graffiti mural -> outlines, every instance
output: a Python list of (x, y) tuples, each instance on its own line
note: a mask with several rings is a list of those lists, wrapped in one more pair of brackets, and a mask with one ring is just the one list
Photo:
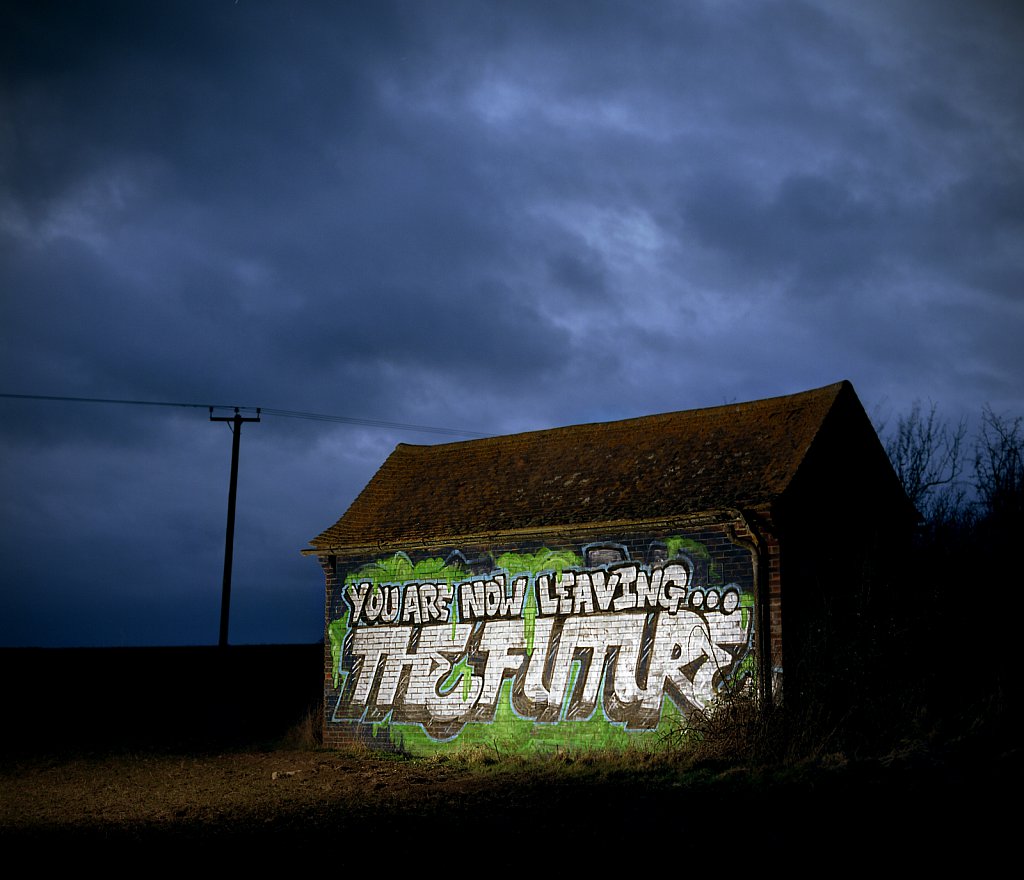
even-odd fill
[(631, 560), (625, 545), (588, 545), (577, 552), (542, 548), (531, 553), (512, 553), (470, 561), (460, 553), (415, 562), (402, 552), (356, 568), (344, 577), (337, 617), (328, 625), (336, 698), (328, 713), (332, 722), (374, 726), (415, 726), (419, 739), (440, 744), (464, 736), (468, 727), (500, 722), (543, 735), (544, 726), (597, 722), (625, 733), (657, 730), (666, 711), (682, 714), (706, 705), (722, 688), (740, 687), (753, 673), (753, 596), (749, 576), (728, 583), (703, 544), (678, 537), (656, 544), (643, 561)]

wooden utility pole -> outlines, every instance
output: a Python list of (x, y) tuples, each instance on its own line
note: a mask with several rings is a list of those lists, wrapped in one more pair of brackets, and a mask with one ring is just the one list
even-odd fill
[(227, 422), (233, 433), (232, 456), (229, 490), (222, 596), (220, 620), (219, 647), (226, 647), (228, 643), (228, 629), (233, 553), (233, 543), (237, 486), (238, 464), (242, 423), (248, 422), (260, 422), (261, 408), (256, 408), (257, 415), (253, 418), (241, 417), (237, 406), (232, 417), (214, 417), (213, 407), (209, 407), (210, 421)]

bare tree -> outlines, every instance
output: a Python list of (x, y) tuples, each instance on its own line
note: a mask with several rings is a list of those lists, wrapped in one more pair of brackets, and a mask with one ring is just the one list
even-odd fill
[(962, 419), (955, 427), (938, 417), (936, 404), (930, 401), (926, 412), (919, 401), (915, 401), (909, 414), (899, 418), (895, 433), (886, 440), (885, 449), (907, 495), (926, 521), (932, 523), (950, 519), (960, 514), (964, 507), (964, 489), (960, 479), (964, 467), (963, 448), (966, 432), (966, 420)]
[(979, 505), (987, 516), (1005, 521), (1020, 520), (1024, 511), (1024, 425), (1020, 416), (1014, 419), (998, 415), (987, 404), (983, 410), (981, 426), (975, 452), (975, 478)]

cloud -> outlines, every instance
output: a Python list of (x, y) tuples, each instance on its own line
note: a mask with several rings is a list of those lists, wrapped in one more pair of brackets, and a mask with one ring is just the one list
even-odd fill
[[(959, 3), (587, 3), (305, 5), (295, 9), (227, 1), (156, 9), (129, 3), (15, 5), (3, 42), (8, 74), (0, 98), (0, 370), (8, 392), (255, 405), (502, 433), (764, 397), (852, 378), (869, 409), (883, 398), (897, 409), (925, 396), (965, 412), (988, 400), (1019, 411), (1024, 156), (1024, 69), (1017, 63), (1022, 25), (1013, 4), (992, 3), (966, 17)], [(0, 617), (0, 637), (9, 643), (197, 639), (205, 632), (182, 607), (206, 618), (218, 586), (230, 435), (198, 411), (0, 401), (7, 531), (3, 579), (20, 587)], [(397, 441), (434, 442), (438, 437), (270, 418), (244, 431), (237, 560), (242, 639), (318, 638), (320, 573), (296, 551), (343, 510)], [(79, 563), (57, 581), (40, 543)]]

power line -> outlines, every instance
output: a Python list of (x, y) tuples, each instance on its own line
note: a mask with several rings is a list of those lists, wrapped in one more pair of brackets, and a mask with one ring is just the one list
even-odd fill
[(262, 413), (291, 418), (325, 421), (391, 429), (408, 430), (458, 436), (486, 437), (490, 435), (484, 433), (452, 428), (426, 426), (381, 420), (362, 419), (351, 417), (284, 410), (269, 408), (263, 408)]
[[(0, 393), (0, 397), (6, 398), (63, 402), (72, 402), (153, 406), (199, 408), (207, 409), (209, 405), (203, 404), (162, 402), (115, 399), (36, 395), (22, 394)], [(216, 405), (215, 408), (234, 408)], [(245, 409), (254, 409), (250, 407), (241, 407)]]
[(394, 430), (404, 430), (453, 436), (485, 437), (489, 435), (483, 433), (453, 428), (420, 425), (383, 420), (379, 420), (251, 406), (155, 401), (22, 394), (0, 393), (0, 398), (65, 402), (206, 409), (227, 409), (250, 412), (260, 411), (265, 415), (272, 415), (280, 417), (339, 423)]

